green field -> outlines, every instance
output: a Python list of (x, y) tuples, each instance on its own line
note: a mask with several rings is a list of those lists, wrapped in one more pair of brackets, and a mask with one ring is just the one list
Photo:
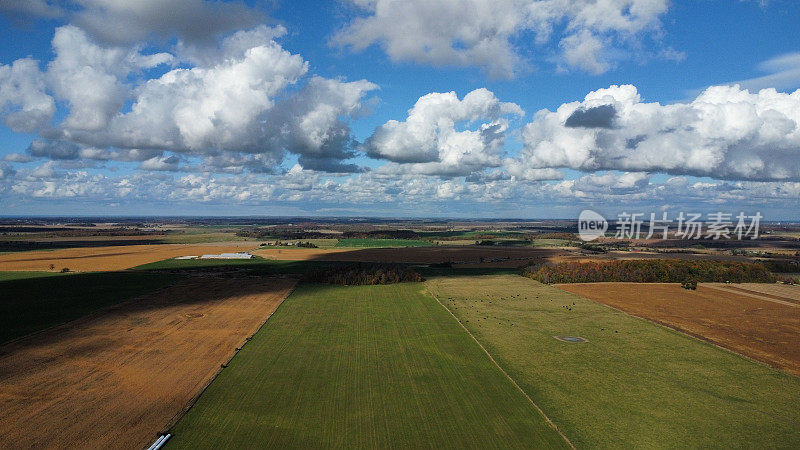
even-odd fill
[(561, 448), (567, 444), (437, 301), (427, 294), (420, 282), (391, 285), (347, 287), (303, 284), (295, 291), (205, 391), (197, 403), (173, 428), (174, 438), (167, 443), (170, 448)]
[[(616, 311), (583, 298), (519, 276), (435, 278), (425, 284), (454, 313), (578, 448), (800, 448), (800, 378), (790, 376), (690, 337)], [(565, 335), (587, 338), (587, 343), (565, 343), (553, 338)]]
[(178, 279), (179, 275), (159, 273), (131, 272), (81, 273), (42, 277), (40, 272), (23, 272), (34, 276), (23, 278), (0, 280), (0, 344), (46, 328), (73, 320), (97, 310), (169, 285)]
[(404, 247), (416, 247), (433, 246), (430, 242), (420, 240), (402, 239), (370, 239), (349, 238), (345, 239), (339, 239), (335, 247), (339, 248), (343, 247), (352, 248), (381, 248)]
[(70, 275), (73, 273), (68, 273), (40, 271), (0, 271), (0, 282), (5, 281), (23, 279), (27, 279), (47, 277), (56, 276), (66, 275)]

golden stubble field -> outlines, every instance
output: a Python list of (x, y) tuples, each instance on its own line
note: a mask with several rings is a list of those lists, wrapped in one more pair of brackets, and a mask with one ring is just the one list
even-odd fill
[(117, 305), (101, 312), (27, 337), (0, 347), (0, 448), (144, 448), (179, 415), (245, 341), (263, 324), (295, 286), (295, 280), (284, 278), (222, 278), (194, 276), (156, 293)]
[[(678, 330), (713, 343), (800, 377), (800, 303), (782, 295), (782, 285), (750, 284), (736, 285), (702, 284), (695, 290), (682, 289), (679, 284), (655, 283), (581, 283), (554, 285), (561, 289)], [(776, 294), (760, 295), (756, 291), (771, 291)]]
[(181, 256), (209, 254), (216, 254), (226, 252), (248, 251), (258, 246), (258, 242), (249, 241), (201, 244), (168, 244), (136, 245), (61, 249), (49, 251), (35, 251), (4, 254), (0, 255), (0, 271), (49, 271), (52, 263), (56, 272), (66, 267), (71, 271), (107, 271), (122, 270), (144, 264)]

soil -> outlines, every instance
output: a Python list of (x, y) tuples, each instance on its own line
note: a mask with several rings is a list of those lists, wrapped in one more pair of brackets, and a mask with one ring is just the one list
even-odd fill
[(800, 308), (795, 304), (738, 293), (732, 290), (726, 291), (710, 286), (701, 285), (695, 290), (685, 290), (678, 284), (644, 283), (578, 283), (555, 285), (561, 289), (571, 292), (642, 318), (648, 319), (713, 343), (792, 374), (800, 377)]
[(114, 306), (106, 310), (0, 347), (0, 448), (143, 448), (152, 443), (204, 388), (221, 368), (274, 311), (296, 284), (292, 279), (266, 278), (218, 278), (197, 276), (190, 278), (158, 292)]
[(144, 264), (181, 256), (191, 255), (214, 254), (229, 252), (246, 251), (258, 246), (257, 242), (243, 241), (205, 244), (164, 244), (117, 246), (86, 248), (75, 248), (46, 251), (35, 251), (4, 254), (0, 255), (0, 271), (49, 271), (52, 263), (55, 271), (59, 271), (63, 268), (67, 268), (71, 271), (106, 271), (121, 270)]

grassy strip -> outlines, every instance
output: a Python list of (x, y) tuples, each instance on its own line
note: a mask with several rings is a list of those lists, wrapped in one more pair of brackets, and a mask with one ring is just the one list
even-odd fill
[(351, 248), (385, 248), (408, 247), (420, 247), (431, 246), (433, 245), (429, 242), (421, 240), (401, 239), (373, 239), (369, 238), (365, 239), (355, 238), (349, 238), (345, 239), (339, 239), (335, 247), (340, 248), (344, 247)]
[(40, 330), (73, 320), (99, 309), (169, 285), (177, 279), (177, 275), (162, 273), (109, 272), (105, 273), (78, 273), (61, 276), (43, 277), (37, 274), (32, 277), (0, 280), (0, 344)]
[(565, 442), (451, 317), (417, 282), (391, 285), (348, 287), (304, 284), (296, 290), (208, 388), (196, 404), (173, 430), (175, 435), (167, 447), (180, 448), (519, 448), (566, 447)]
[(5, 281), (15, 280), (22, 279), (29, 279), (65, 275), (70, 275), (71, 273), (52, 272), (40, 271), (0, 271), (0, 282)]
[[(800, 423), (800, 379), (774, 370), (698, 340), (597, 304), (586, 299), (519, 276), (432, 278), (425, 284), (464, 324), (578, 448), (731, 448), (798, 448)], [(558, 341), (553, 336), (578, 336), (589, 340), (583, 344)]]

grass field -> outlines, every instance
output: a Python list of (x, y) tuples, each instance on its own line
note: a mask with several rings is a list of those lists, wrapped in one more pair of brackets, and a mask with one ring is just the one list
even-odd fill
[(175, 437), (168, 442), (167, 448), (544, 448), (563, 448), (567, 444), (454, 320), (417, 282), (382, 286), (339, 287), (318, 285), (300, 285), (206, 391), (195, 405), (173, 430)]
[(0, 282), (13, 280), (24, 279), (40, 278), (45, 277), (65, 275), (70, 275), (71, 273), (50, 272), (36, 271), (31, 272), (27, 271), (16, 271), (10, 272), (0, 271)]
[(779, 292), (784, 285), (748, 283), (739, 284), (711, 283), (702, 283), (694, 290), (683, 289), (678, 283), (581, 283), (556, 285), (558, 288), (613, 307), (638, 317), (642, 317), (698, 337), (765, 363), (800, 377), (800, 345), (786, 345), (791, 342), (800, 343), (800, 303), (789, 299), (739, 288), (742, 285), (769, 291)]
[[(430, 279), (426, 284), (454, 313), (578, 448), (798, 448), (800, 444), (800, 379), (777, 371), (696, 339), (603, 306), (583, 298), (519, 276), (459, 277)], [(588, 343), (566, 343), (553, 338), (564, 335), (584, 337)]]
[(177, 280), (180, 276), (171, 274), (136, 272), (101, 273), (70, 274), (62, 276), (38, 276), (26, 278), (0, 280), (0, 343), (5, 342), (56, 325), (72, 320), (99, 309), (166, 286)]
[(380, 248), (403, 247), (424, 247), (433, 245), (429, 242), (420, 240), (400, 239), (367, 239), (350, 238), (346, 239), (339, 239), (335, 247), (340, 248), (344, 247), (351, 248)]

